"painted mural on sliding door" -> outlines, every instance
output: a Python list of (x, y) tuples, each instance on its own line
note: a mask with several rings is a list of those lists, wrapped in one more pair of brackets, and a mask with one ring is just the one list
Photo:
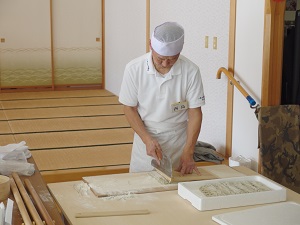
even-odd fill
[(55, 86), (78, 85), (100, 85), (102, 82), (102, 61), (101, 54), (102, 50), (101, 29), (101, 0), (52, 0), (52, 14), (53, 34), (54, 66)]
[(33, 0), (1, 0), (0, 3), (0, 82), (0, 88), (13, 88), (33, 86), (51, 86), (52, 82), (51, 61), (50, 9), (49, 1)]

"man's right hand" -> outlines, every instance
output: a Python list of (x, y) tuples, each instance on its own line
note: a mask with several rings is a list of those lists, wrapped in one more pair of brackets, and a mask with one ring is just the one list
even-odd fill
[(151, 156), (156, 159), (159, 164), (162, 157), (162, 150), (159, 144), (156, 139), (155, 139), (151, 137), (151, 138), (148, 139), (145, 143), (146, 147), (147, 155)]

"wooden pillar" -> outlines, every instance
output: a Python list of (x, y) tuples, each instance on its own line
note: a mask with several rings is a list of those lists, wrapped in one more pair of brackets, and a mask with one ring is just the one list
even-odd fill
[[(284, 17), (286, 5), (286, 0), (265, 0), (265, 16), (264, 33), (263, 58), (262, 79), (261, 102), (261, 106), (275, 106), (281, 104), (282, 75), (283, 50), (284, 38)], [(258, 172), (261, 173), (261, 168), (262, 164), (260, 154), (258, 160)]]
[(262, 85), (261, 106), (267, 106), (280, 105), (281, 101), (281, 94), (282, 72), (283, 51), (284, 31), (284, 16), (285, 12), (286, 0), (265, 0), (265, 15), (264, 34), (263, 57), (262, 80)]
[[(228, 158), (232, 155), (232, 141), (233, 119), (233, 103), (234, 91), (234, 87), (231, 83), (229, 79), (228, 81), (227, 90), (227, 106), (226, 127), (226, 140), (225, 153), (225, 157)], [(228, 71), (232, 73), (232, 75), (234, 75), (235, 55), (235, 45), (236, 23), (236, 0), (230, 0), (230, 11), (229, 32), (229, 39), (228, 66)]]

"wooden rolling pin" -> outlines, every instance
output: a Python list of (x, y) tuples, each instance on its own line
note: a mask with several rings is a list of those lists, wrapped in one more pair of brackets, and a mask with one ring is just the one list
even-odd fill
[(98, 217), (117, 216), (135, 215), (145, 215), (150, 213), (149, 210), (145, 209), (141, 209), (143, 210), (130, 210), (112, 211), (94, 212), (80, 212), (75, 214), (75, 217), (77, 218), (81, 218)]
[(36, 225), (45, 225), (41, 219), (41, 218), (38, 213), (31, 200), (20, 178), (16, 172), (13, 172), (12, 175), (22, 196), (26, 206), (27, 206), (28, 210), (34, 221)]

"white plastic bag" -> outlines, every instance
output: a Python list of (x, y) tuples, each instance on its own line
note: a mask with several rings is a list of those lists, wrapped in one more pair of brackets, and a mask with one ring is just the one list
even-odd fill
[(29, 163), (25, 162), (16, 161), (8, 160), (0, 160), (0, 174), (7, 175), (5, 176), (11, 175), (12, 172), (15, 172), (19, 174), (20, 175), (31, 176), (35, 171), (35, 169), (34, 164)]

